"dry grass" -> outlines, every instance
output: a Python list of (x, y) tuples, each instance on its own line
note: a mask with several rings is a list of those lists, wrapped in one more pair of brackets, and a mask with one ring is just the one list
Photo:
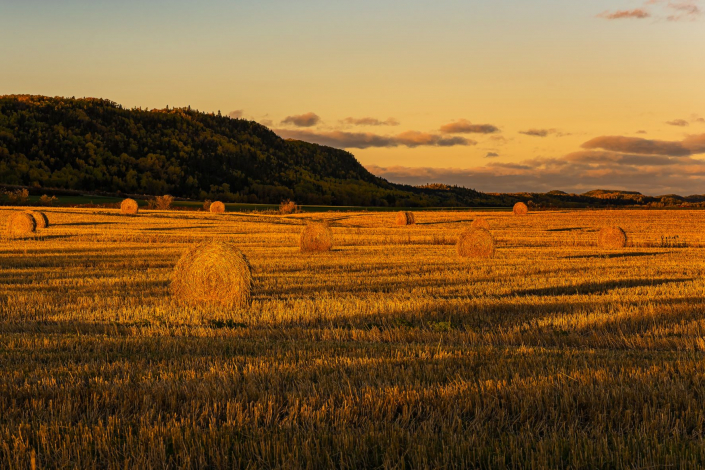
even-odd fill
[(36, 229), (45, 229), (49, 227), (49, 222), (48, 218), (44, 212), (38, 211), (29, 211), (29, 212), (35, 220), (36, 224)]
[(521, 202), (519, 202), (514, 205), (513, 210), (514, 215), (520, 216), (527, 215), (529, 211), (528, 207), (525, 203)]
[(411, 225), (415, 224), (415, 218), (413, 213), (411, 212), (399, 211), (396, 216), (396, 225), (402, 226), (407, 225)]
[(225, 211), (225, 204), (220, 201), (216, 201), (212, 203), (211, 202), (209, 209), (210, 213), (224, 213)]
[[(52, 229), (26, 238), (0, 239), (0, 468), (28, 468), (35, 452), (37, 468), (434, 468), (525, 468), (692, 469), (705, 465), (703, 388), (705, 384), (705, 231), (705, 211), (549, 211), (518, 219), (510, 212), (424, 212), (424, 223), (403, 231), (389, 223), (393, 213), (318, 213), (335, 231), (335, 249), (324, 256), (300, 255), (297, 236), (310, 214), (286, 216), (232, 212), (217, 218), (205, 212), (140, 212), (140, 217), (122, 217), (118, 210), (46, 208)], [(253, 267), (252, 304), (244, 310), (213, 304), (184, 305), (170, 295), (169, 283), (175, 262), (190, 246), (214, 239), (242, 248)], [(455, 233), (477, 216), (489, 220), (496, 243), (495, 258), (472, 262), (455, 256)], [(594, 245), (606, 216), (630, 235), (628, 247), (608, 252)], [(662, 237), (679, 236), (683, 247), (663, 247)], [(0, 207), (0, 221), (14, 212)]]
[(184, 253), (176, 265), (171, 277), (170, 291), (175, 298), (183, 302), (194, 305), (205, 304), (218, 304), (228, 307), (245, 307), (251, 303), (252, 277), (251, 269), (246, 257), (240, 250), (228, 243), (216, 241), (209, 241), (194, 246)]
[(457, 254), (461, 257), (484, 258), (492, 258), (495, 253), (495, 243), (494, 239), (489, 231), (483, 228), (472, 228), (461, 233), (458, 239), (456, 246)]
[(626, 233), (622, 228), (615, 226), (604, 227), (599, 231), (598, 238), (598, 246), (605, 248), (621, 248), (626, 247), (628, 239)]
[(279, 209), (279, 213), (283, 215), (287, 215), (297, 213), (300, 209), (294, 201), (289, 200), (285, 200), (280, 203)]
[(300, 235), (300, 241), (299, 245), (301, 252), (320, 252), (331, 251), (333, 244), (333, 238), (332, 231), (326, 222), (311, 222), (305, 226)]
[(19, 236), (31, 234), (35, 232), (37, 227), (37, 222), (30, 212), (14, 212), (9, 215), (7, 219), (6, 232), (8, 236)]
[(138, 213), (139, 209), (138, 203), (133, 199), (127, 198), (121, 202), (121, 213), (124, 214), (133, 215)]

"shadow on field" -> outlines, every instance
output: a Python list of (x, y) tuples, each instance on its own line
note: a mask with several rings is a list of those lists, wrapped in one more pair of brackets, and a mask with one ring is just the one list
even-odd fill
[(74, 222), (70, 223), (67, 223), (51, 224), (50, 227), (53, 226), (86, 226), (109, 225), (115, 225), (119, 223), (117, 222)]
[(585, 228), (583, 227), (570, 227), (566, 228), (562, 228), (548, 229), (544, 230), (547, 232), (568, 232), (573, 231), (582, 230)]
[(628, 252), (624, 253), (604, 253), (600, 254), (580, 255), (570, 255), (562, 258), (565, 259), (595, 259), (599, 258), (610, 259), (620, 258), (637, 257), (655, 256), (657, 255), (668, 254), (668, 252)]
[(467, 223), (471, 223), (475, 220), (473, 219), (466, 219), (462, 220), (450, 221), (426, 222), (416, 222), (416, 225), (441, 225), (454, 224)]
[(549, 296), (572, 295), (581, 295), (601, 293), (606, 293), (616, 289), (624, 288), (643, 287), (655, 287), (663, 285), (681, 283), (693, 281), (692, 278), (676, 278), (672, 279), (660, 279), (656, 280), (648, 279), (638, 279), (618, 280), (606, 282), (591, 282), (569, 286), (557, 286), (542, 288), (513, 291), (509, 296)]
[[(179, 230), (202, 229), (217, 228), (220, 226), (217, 224), (213, 224), (209, 225), (198, 225), (190, 226), (168, 227), (149, 227), (143, 228), (140, 230), (149, 231), (174, 231)], [(243, 232), (236, 234), (245, 234)]]

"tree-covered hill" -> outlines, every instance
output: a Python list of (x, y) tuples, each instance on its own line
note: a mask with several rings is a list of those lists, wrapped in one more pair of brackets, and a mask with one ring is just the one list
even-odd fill
[(471, 204), (480, 193), (460, 188), (455, 192), (423, 190), (392, 184), (371, 174), (348, 152), (305, 142), (282, 139), (270, 130), (255, 122), (199, 112), (186, 108), (156, 110), (126, 109), (111, 101), (99, 99), (54, 98), (39, 96), (15, 95), (0, 97), (0, 182), (9, 185), (155, 195), (168, 193), (179, 197), (220, 199), (225, 201), (275, 203), (287, 198), (306, 204), (410, 206)]

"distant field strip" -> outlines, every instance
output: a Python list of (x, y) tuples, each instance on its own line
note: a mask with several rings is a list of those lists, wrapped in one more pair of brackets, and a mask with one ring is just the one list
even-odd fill
[[(705, 464), (705, 211), (554, 211), (515, 216), (510, 212), (415, 212), (416, 225), (395, 226), (395, 212), (334, 212), (288, 215), (141, 210), (137, 216), (121, 215), (117, 209), (46, 208), (51, 227), (28, 237), (0, 237), (0, 468), (27, 469), (34, 454), (37, 468), (624, 468), (698, 468)], [(209, 239), (226, 240), (243, 250), (253, 269), (252, 305), (244, 309), (181, 305), (169, 296), (169, 277), (181, 254), (192, 245)], [(458, 235), (478, 217), (486, 218), (497, 245), (494, 259), (459, 258), (455, 246)], [(300, 253), (299, 233), (310, 220), (328, 221), (335, 241), (329, 253)], [(620, 226), (629, 237), (626, 249), (597, 248), (598, 231), (605, 226)], [(2, 225), (19, 208), (0, 208)]]

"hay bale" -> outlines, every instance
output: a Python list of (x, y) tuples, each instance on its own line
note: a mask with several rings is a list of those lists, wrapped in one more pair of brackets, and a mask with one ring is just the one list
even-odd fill
[(121, 214), (131, 214), (133, 215), (138, 213), (139, 207), (137, 202), (133, 199), (128, 198), (123, 200), (121, 204)]
[(415, 224), (414, 213), (410, 212), (401, 211), (397, 213), (396, 220), (396, 225), (404, 226), (405, 225), (410, 225)]
[(621, 248), (626, 247), (628, 238), (624, 230), (617, 226), (612, 226), (608, 227), (603, 227), (598, 234), (598, 246), (604, 248)]
[(457, 253), (461, 257), (486, 258), (493, 258), (495, 251), (495, 242), (491, 233), (487, 230), (483, 228), (472, 228), (461, 233), (458, 239), (456, 246)]
[(171, 276), (170, 291), (173, 297), (184, 303), (193, 305), (200, 304), (215, 304), (230, 307), (244, 307), (250, 304), (253, 282), (250, 265), (244, 254), (237, 248), (226, 242), (213, 241), (202, 243), (191, 247), (178, 261)]
[(333, 242), (332, 232), (327, 223), (321, 222), (311, 222), (302, 230), (300, 238), (300, 248), (301, 252), (323, 252), (331, 250)]
[(34, 217), (36, 224), (36, 229), (44, 229), (49, 227), (49, 222), (48, 218), (45, 213), (38, 211), (29, 211), (29, 215), (30, 214)]
[(521, 202), (519, 202), (514, 205), (513, 210), (514, 215), (521, 216), (528, 214), (528, 207), (525, 203)]
[(483, 218), (476, 218), (471, 224), (471, 228), (482, 228), (486, 230), (490, 229), (489, 223)]
[(37, 223), (33, 216), (27, 212), (14, 212), (8, 219), (6, 230), (8, 235), (13, 236), (30, 234), (36, 232)]
[(225, 211), (225, 204), (220, 201), (214, 201), (210, 206), (209, 211), (213, 213), (224, 213)]

